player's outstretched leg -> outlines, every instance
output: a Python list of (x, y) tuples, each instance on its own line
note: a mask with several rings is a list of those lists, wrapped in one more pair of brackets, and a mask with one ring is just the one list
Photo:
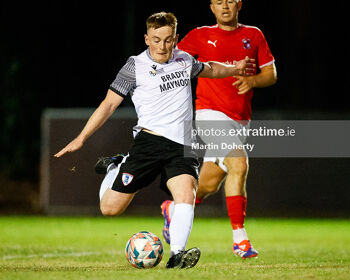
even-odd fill
[(161, 204), (161, 208), (162, 214), (164, 217), (163, 236), (165, 240), (169, 245), (170, 243), (170, 237), (169, 230), (171, 219), (170, 207), (173, 206), (173, 201), (169, 200), (166, 200)]
[(190, 268), (194, 267), (197, 263), (200, 257), (201, 253), (199, 248), (194, 247), (186, 251), (181, 251), (170, 258), (166, 265), (166, 268)]
[(122, 160), (123, 160), (124, 156), (123, 154), (117, 154), (117, 155), (109, 157), (100, 157), (95, 165), (95, 172), (98, 174), (106, 174), (109, 166), (113, 163), (117, 166)]

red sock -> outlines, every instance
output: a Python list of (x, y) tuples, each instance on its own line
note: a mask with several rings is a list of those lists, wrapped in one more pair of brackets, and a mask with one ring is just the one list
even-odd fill
[(195, 202), (195, 204), (196, 206), (202, 203), (203, 201), (203, 199), (196, 197)]
[(230, 219), (233, 230), (237, 229), (245, 227), (244, 226), (244, 221), (246, 214), (247, 198), (243, 196), (230, 196), (226, 198), (228, 214), (228, 215)]

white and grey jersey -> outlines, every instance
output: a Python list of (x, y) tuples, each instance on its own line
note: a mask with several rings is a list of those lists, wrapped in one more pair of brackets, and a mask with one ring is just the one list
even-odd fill
[(189, 124), (192, 119), (193, 112), (192, 107), (191, 79), (198, 76), (204, 67), (203, 63), (198, 61), (187, 53), (175, 48), (172, 58), (166, 63), (161, 64), (153, 61), (148, 49), (139, 55), (130, 57), (120, 71), (110, 87), (111, 90), (124, 98), (130, 92), (138, 117), (138, 121), (137, 125), (134, 129), (134, 137), (143, 128), (151, 130), (175, 142), (182, 144), (190, 145), (191, 141), (191, 132)]

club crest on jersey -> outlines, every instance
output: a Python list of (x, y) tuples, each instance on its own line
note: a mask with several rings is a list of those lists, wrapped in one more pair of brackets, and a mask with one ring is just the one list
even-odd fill
[(175, 61), (183, 67), (187, 66), (186, 65), (185, 60), (182, 58), (176, 58)]
[(153, 69), (150, 71), (149, 72), (151, 76), (155, 76), (157, 74), (155, 70)]
[(247, 50), (247, 49), (251, 49), (250, 39), (242, 39), (243, 44), (243, 48)]
[(122, 176), (122, 182), (124, 186), (126, 186), (131, 183), (134, 177), (134, 176), (128, 173), (123, 173)]

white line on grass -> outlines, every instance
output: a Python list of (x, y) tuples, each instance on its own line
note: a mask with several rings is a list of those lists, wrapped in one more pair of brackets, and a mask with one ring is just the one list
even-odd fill
[(26, 258), (46, 258), (65, 257), (77, 257), (93, 255), (97, 255), (102, 254), (99, 252), (73, 252), (69, 253), (55, 253), (39, 254), (21, 255), (3, 256), (2, 259), (5, 260), (17, 259)]

